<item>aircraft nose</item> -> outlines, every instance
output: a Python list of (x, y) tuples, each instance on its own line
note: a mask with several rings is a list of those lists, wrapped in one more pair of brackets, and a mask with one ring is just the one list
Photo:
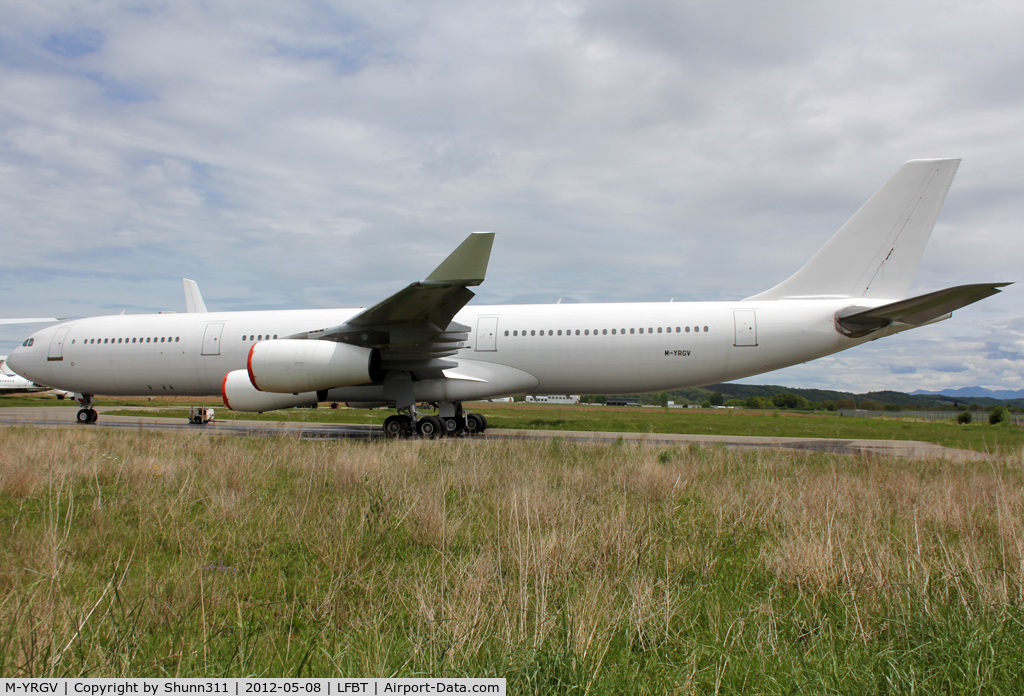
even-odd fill
[(26, 350), (24, 347), (18, 347), (7, 356), (6, 363), (11, 370), (20, 375), (21, 371), (25, 366), (24, 362)]
[[(7, 357), (6, 363), (10, 369), (20, 376), (31, 379), (27, 373), (31, 371), (33, 366), (38, 364), (38, 359), (40, 347), (42, 343), (39, 333), (32, 335), (26, 342), (28, 346), (24, 344), (15, 348)], [(45, 348), (42, 356), (45, 358)]]

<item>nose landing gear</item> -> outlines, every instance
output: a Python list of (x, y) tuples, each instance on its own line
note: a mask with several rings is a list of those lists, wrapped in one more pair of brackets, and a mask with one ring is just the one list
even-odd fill
[(92, 407), (93, 395), (89, 394), (76, 394), (75, 399), (84, 407), (77, 412), (76, 419), (79, 424), (93, 424), (97, 422), (98, 418), (98, 414)]
[(93, 409), (83, 409), (78, 410), (77, 417), (77, 422), (81, 424), (92, 424), (96, 422), (98, 418), (97, 412)]

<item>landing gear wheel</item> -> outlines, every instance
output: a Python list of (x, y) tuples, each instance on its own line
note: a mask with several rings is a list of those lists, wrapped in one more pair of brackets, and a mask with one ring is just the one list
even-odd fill
[(439, 437), (442, 431), (442, 425), (437, 417), (431, 416), (425, 416), (417, 421), (417, 431), (421, 437), (432, 439)]
[(94, 409), (88, 408), (89, 409), (83, 408), (78, 411), (76, 418), (78, 423), (83, 424), (94, 424), (98, 419), (98, 414)]
[(407, 433), (408, 428), (407, 417), (400, 415), (392, 415), (385, 420), (383, 426), (385, 436), (391, 438), (397, 438), (404, 437)]
[(472, 413), (466, 414), (466, 432), (470, 434), (482, 433), (486, 428), (486, 420), (480, 414)]
[(441, 420), (445, 434), (450, 436), (456, 434), (459, 430), (459, 424), (457, 419), (453, 417), (441, 418)]

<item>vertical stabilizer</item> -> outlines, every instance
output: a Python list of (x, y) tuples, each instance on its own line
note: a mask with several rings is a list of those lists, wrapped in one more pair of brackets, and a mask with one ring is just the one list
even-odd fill
[(901, 299), (906, 296), (960, 161), (956, 159), (912, 160), (904, 164), (799, 271), (772, 289), (749, 298), (755, 300), (826, 296)]
[(188, 313), (206, 313), (207, 309), (196, 282), (189, 279), (183, 279), (184, 290), (186, 303), (186, 309)]

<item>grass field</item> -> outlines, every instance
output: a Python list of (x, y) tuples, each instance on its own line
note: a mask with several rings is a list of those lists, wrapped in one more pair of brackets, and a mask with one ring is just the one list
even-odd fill
[(768, 693), (1020, 693), (1024, 666), (1024, 450), (971, 465), (717, 448), (476, 441), (320, 442), (71, 428), (55, 430), (7, 428), (0, 463), (0, 676), (203, 676), (207, 675), (506, 676), (510, 693)]
[[(466, 407), (486, 415), (491, 428), (624, 432), (677, 433), (716, 435), (747, 435), (777, 437), (804, 437), (926, 441), (950, 447), (990, 452), (1013, 451), (1024, 445), (1024, 429), (1010, 422), (994, 426), (988, 425), (986, 414), (980, 414), (975, 423), (965, 426), (949, 421), (918, 422), (902, 419), (842, 417), (835, 413), (802, 413), (798, 412), (628, 408), (585, 406), (471, 404)], [(381, 424), (392, 412), (387, 410), (329, 409), (291, 409), (263, 414), (237, 413), (220, 407), (216, 412), (219, 419)], [(187, 409), (169, 408), (146, 414), (182, 419), (187, 417)], [(120, 410), (111, 415), (139, 415), (136, 411)]]
[[(988, 452), (1012, 452), (1024, 445), (1024, 429), (1011, 421), (995, 426), (988, 425), (986, 413), (976, 414), (976, 422), (966, 426), (955, 424), (952, 412), (949, 420), (924, 422), (903, 419), (841, 417), (837, 413), (745, 410), (707, 410), (528, 404), (507, 404), (473, 403), (466, 408), (485, 414), (491, 428), (668, 433), (892, 440), (917, 440), (957, 448)], [(350, 409), (287, 409), (263, 414), (234, 412), (224, 408), (220, 400), (183, 397), (158, 397), (152, 400), (104, 397), (97, 401), (100, 406), (146, 407), (145, 415), (185, 420), (188, 413), (187, 405), (213, 405), (219, 420), (249, 420), (330, 423), (380, 424), (393, 411)], [(78, 406), (69, 400), (59, 401), (52, 397), (14, 395), (0, 397), (0, 406)], [(110, 415), (139, 416), (139, 410), (113, 410)]]

